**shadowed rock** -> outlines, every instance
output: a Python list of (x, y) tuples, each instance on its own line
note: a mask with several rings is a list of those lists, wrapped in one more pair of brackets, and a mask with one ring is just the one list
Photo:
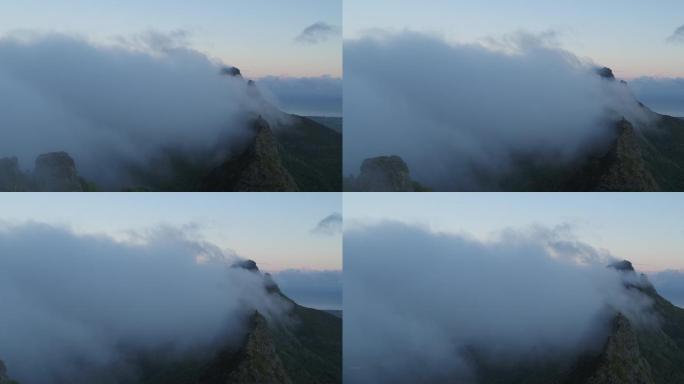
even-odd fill
[(627, 260), (621, 260), (623, 261), (616, 262), (612, 264), (609, 266), (619, 271), (628, 272), (634, 272), (635, 270), (631, 262)]
[(79, 192), (83, 191), (83, 186), (77, 172), (74, 160), (65, 152), (54, 152), (40, 155), (35, 161), (34, 178), (38, 190), (43, 191), (66, 192)]
[(415, 186), (410, 177), (409, 169), (406, 163), (398, 156), (382, 156), (364, 160), (361, 168), (361, 172), (356, 181), (356, 189), (361, 191), (378, 192), (412, 192), (416, 190)]
[(211, 191), (224, 191), (247, 192), (258, 191), (291, 192), (299, 190), (292, 176), (283, 165), (279, 150), (278, 145), (268, 124), (265, 120), (260, 117), (253, 123), (254, 138), (242, 154), (236, 158), (228, 160), (212, 171), (206, 180), (206, 188)]
[(603, 171), (599, 177), (594, 188), (595, 191), (621, 191), (625, 192), (658, 191), (659, 188), (655, 180), (648, 170), (641, 153), (634, 128), (626, 119), (623, 119), (617, 124), (618, 136), (615, 142), (607, 154), (600, 159), (601, 167)]
[(293, 382), (288, 376), (282, 361), (278, 356), (271, 331), (266, 320), (260, 313), (256, 312), (250, 319), (249, 330), (242, 347), (237, 351), (226, 350), (219, 353), (214, 362), (208, 367), (204, 376), (200, 382), (203, 384), (258, 383), (288, 384)]
[(612, 70), (610, 68), (606, 67), (601, 67), (603, 68), (598, 68), (597, 67), (596, 72), (600, 77), (611, 80), (615, 80), (615, 77)]
[(221, 69), (221, 74), (232, 77), (240, 77), (241, 79), (242, 75), (240, 69), (236, 67), (225, 67)]
[(618, 314), (613, 322), (613, 331), (605, 345), (604, 350), (596, 370), (592, 376), (585, 382), (588, 384), (653, 384), (654, 382), (650, 365), (641, 354), (637, 337), (628, 319), (623, 314)]
[(238, 268), (243, 269), (254, 272), (259, 272), (259, 269), (255, 261), (251, 260), (242, 260), (233, 264), (233, 268)]

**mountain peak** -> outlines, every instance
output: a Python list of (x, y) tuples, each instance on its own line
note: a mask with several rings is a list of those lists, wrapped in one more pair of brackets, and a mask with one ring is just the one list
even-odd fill
[(242, 78), (242, 75), (240, 69), (236, 67), (232, 66), (228, 66), (221, 69), (221, 74), (226, 76)]
[(610, 80), (615, 80), (615, 77), (613, 71), (608, 67), (599, 67), (601, 68), (596, 68), (596, 73), (601, 77)]
[(234, 268), (244, 269), (253, 272), (260, 272), (256, 262), (250, 259), (244, 259), (246, 260), (241, 260), (234, 263), (232, 266)]
[(71, 156), (65, 152), (53, 152), (39, 155), (35, 161), (34, 176), (41, 190), (61, 192), (70, 192), (74, 191), (79, 192), (83, 191), (83, 187), (76, 168), (75, 162)]
[(627, 260), (621, 260), (623, 261), (614, 262), (608, 266), (622, 272), (635, 272), (635, 270), (631, 262)]
[(361, 166), (361, 171), (355, 183), (358, 184), (355, 188), (364, 191), (405, 192), (413, 192), (416, 188), (411, 178), (409, 169), (405, 161), (400, 156), (380, 156), (373, 158), (365, 159)]

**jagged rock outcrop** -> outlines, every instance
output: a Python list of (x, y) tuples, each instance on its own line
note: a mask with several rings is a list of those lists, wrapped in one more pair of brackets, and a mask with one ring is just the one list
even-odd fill
[(617, 136), (607, 153), (592, 162), (588, 172), (591, 176), (581, 176), (590, 180), (589, 191), (641, 192), (656, 191), (660, 189), (654, 178), (647, 168), (639, 146), (637, 135), (631, 123), (624, 118), (616, 124)]
[(65, 192), (81, 192), (84, 190), (82, 182), (78, 174), (74, 160), (65, 152), (53, 152), (40, 155), (36, 160), (33, 175), (35, 184), (38, 190), (42, 191)]
[(221, 69), (221, 74), (224, 75), (232, 77), (237, 77), (242, 78), (242, 75), (240, 69), (236, 67), (229, 66)]
[(608, 266), (622, 272), (635, 272), (633, 265), (630, 261), (626, 260), (621, 260), (623, 261), (614, 262)]
[(611, 80), (615, 80), (615, 77), (611, 68), (606, 67), (596, 68), (596, 72), (600, 77)]
[(254, 272), (258, 272), (260, 271), (255, 261), (248, 259), (244, 260), (241, 260), (237, 262), (236, 262), (231, 266), (234, 268), (239, 268)]
[(267, 321), (260, 313), (256, 312), (250, 319), (249, 330), (242, 346), (238, 351), (226, 350), (220, 352), (214, 362), (210, 364), (200, 382), (204, 384), (262, 383), (285, 384), (293, 383), (286, 373), (284, 365), (277, 353), (272, 334)]
[(228, 375), (226, 383), (292, 383), (291, 379), (287, 375), (284, 366), (276, 351), (272, 335), (267, 322), (265, 318), (257, 312), (251, 319), (250, 329), (245, 344), (240, 352), (241, 356), (240, 362), (234, 370)]
[(361, 167), (361, 171), (358, 177), (348, 181), (350, 185), (348, 189), (352, 190), (370, 192), (412, 192), (419, 191), (420, 187), (417, 183), (411, 180), (409, 168), (402, 158), (398, 156), (381, 156), (364, 160)]
[(292, 176), (283, 165), (279, 150), (278, 144), (274, 137), (271, 129), (265, 120), (260, 117), (253, 124), (254, 139), (238, 158), (231, 159), (214, 169), (206, 179), (206, 190), (213, 191), (255, 192), (261, 191), (284, 192), (293, 192), (299, 190), (297, 185)]
[[(5, 158), (0, 159), (0, 192), (23, 191), (50, 192), (79, 192), (84, 191), (87, 184), (78, 174), (74, 160), (66, 152), (54, 152), (39, 155), (35, 161), (35, 167), (33, 172), (24, 172), (20, 170), (17, 157)], [(94, 190), (94, 185), (89, 187)]]
[(618, 314), (614, 320), (612, 333), (607, 341), (599, 363), (593, 375), (587, 380), (587, 384), (655, 384), (653, 378), (650, 365), (641, 354), (637, 337), (628, 319), (623, 314)]

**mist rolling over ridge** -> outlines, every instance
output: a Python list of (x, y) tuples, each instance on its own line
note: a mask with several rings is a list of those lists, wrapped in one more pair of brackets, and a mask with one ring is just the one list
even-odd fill
[(426, 228), (392, 222), (370, 225), (358, 225), (345, 232), (345, 376), (348, 382), (458, 382), (463, 383), (526, 382), (559, 382), (560, 378), (569, 379), (577, 372), (586, 373), (587, 367), (577, 363), (588, 356), (601, 355), (609, 336), (614, 335), (614, 320), (623, 316), (639, 332), (648, 332), (661, 326), (661, 316), (653, 309), (661, 305), (659, 299), (649, 293), (651, 285), (645, 277), (634, 272), (629, 264), (621, 263), (607, 251), (595, 248), (577, 239), (565, 225), (553, 228), (535, 227), (524, 230), (508, 230), (485, 242), (463, 234), (436, 233)]
[(564, 167), (582, 160), (594, 151), (610, 146), (616, 136), (615, 123), (624, 117), (637, 131), (652, 123), (654, 116), (639, 104), (626, 84), (616, 80), (598, 64), (577, 56), (559, 47), (550, 36), (519, 33), (471, 44), (453, 43), (432, 35), (417, 32), (378, 33), (345, 42), (345, 101), (346, 121), (344, 175), (357, 175), (364, 159), (380, 156), (398, 155), (406, 162), (413, 178), (420, 183), (437, 190), (487, 190), (517, 170), (519, 160)]
[(10, 369), (13, 378), (28, 383), (80, 382), (101, 371), (117, 367), (118, 379), (131, 383), (138, 372), (133, 367), (131, 356), (163, 349), (167, 358), (209, 355), (224, 345), (239, 345), (248, 329), (249, 318), (256, 311), (274, 321), (284, 321), (291, 304), (283, 299), (267, 294), (262, 277), (245, 269), (231, 267), (239, 258), (233, 254), (171, 228), (161, 228), (133, 235), (130, 241), (122, 242), (103, 235), (79, 235), (65, 228), (36, 223), (18, 225), (3, 225), (0, 231), (0, 297), (4, 313), (0, 320), (0, 357)]
[(0, 190), (15, 191), (39, 190), (56, 191), (123, 190), (174, 191), (208, 191), (340, 190), (341, 138), (339, 132), (315, 121), (281, 111), (276, 105), (311, 114), (334, 113), (341, 104), (341, 80), (328, 77), (267, 77), (265, 86), (243, 77), (240, 70), (191, 47), (184, 31), (165, 33), (152, 31), (99, 42), (78, 36), (56, 33), (17, 32), (0, 37), (0, 99), (3, 103), (0, 119)]
[(132, 43), (123, 41), (121, 46), (99, 46), (82, 39), (63, 35), (50, 35), (3, 37), (0, 41), (0, 79), (5, 111), (0, 116), (3, 134), (0, 152), (6, 156), (18, 156), (22, 166), (28, 168), (37, 154), (53, 151), (66, 151), (74, 156), (83, 174), (105, 184), (115, 183), (125, 165), (143, 163), (163, 148), (178, 147), (195, 151), (212, 149), (221, 140), (235, 141), (248, 136), (245, 127), (250, 113), (267, 113), (248, 92), (247, 83), (233, 77), (220, 76), (221, 65), (197, 51), (175, 44), (174, 40), (153, 34)]

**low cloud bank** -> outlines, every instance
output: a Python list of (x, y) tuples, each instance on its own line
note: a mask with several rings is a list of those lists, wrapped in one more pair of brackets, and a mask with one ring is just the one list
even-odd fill
[(641, 77), (630, 81), (630, 85), (638, 99), (647, 105), (656, 112), (677, 117), (684, 117), (684, 78), (665, 78)]
[(342, 271), (320, 271), (298, 270), (286, 270), (273, 274), (274, 280), (285, 294), (300, 304), (305, 306), (323, 309), (342, 309)]
[(273, 103), (286, 112), (307, 116), (342, 116), (342, 79), (329, 76), (313, 77), (283, 77), (269, 76), (256, 80), (259, 86)]
[(197, 355), (241, 339), (246, 319), (256, 310), (271, 318), (278, 318), (286, 309), (286, 304), (266, 293), (261, 276), (248, 271), (229, 267), (237, 258), (232, 253), (169, 228), (161, 228), (137, 235), (126, 242), (119, 242), (105, 236), (78, 235), (65, 228), (33, 223), (0, 228), (0, 358), (10, 367), (13, 378), (26, 383), (85, 382), (88, 373), (118, 365), (118, 373), (127, 371), (126, 363), (136, 352), (151, 352), (159, 358), (158, 348), (168, 355), (191, 353)]
[(637, 324), (649, 324), (654, 320), (644, 311), (652, 305), (646, 297), (634, 290), (625, 290), (624, 283), (645, 284), (638, 275), (622, 273), (605, 266), (615, 260), (609, 253), (594, 248), (578, 240), (564, 227), (548, 229), (536, 228), (526, 231), (507, 231), (494, 240), (482, 241), (463, 235), (435, 233), (423, 228), (389, 222), (376, 225), (345, 230), (345, 276), (344, 368), (346, 380), (352, 383), (377, 382), (399, 383), (451, 381), (465, 383), (477, 382), (472, 361), (475, 355), (482, 361), (500, 364), (515, 364), (532, 361), (540, 362), (559, 356), (574, 356), (581, 352), (600, 348), (605, 340), (610, 322), (619, 310)]
[(478, 189), (477, 175), (482, 173), (500, 176), (508, 171), (515, 156), (531, 156), (538, 161), (559, 164), (570, 162), (614, 137), (614, 121), (624, 116), (633, 122), (644, 117), (626, 85), (598, 76), (596, 65), (557, 47), (545, 37), (518, 34), (481, 44), (452, 44), (434, 36), (413, 32), (387, 33), (346, 41), (344, 49), (345, 84), (344, 90), (345, 110), (344, 174), (357, 174), (363, 159), (383, 155), (399, 155), (405, 160), (417, 180), (431, 187), (441, 189)]
[(649, 275), (649, 279), (661, 295), (677, 306), (684, 308), (684, 271), (667, 270)]

